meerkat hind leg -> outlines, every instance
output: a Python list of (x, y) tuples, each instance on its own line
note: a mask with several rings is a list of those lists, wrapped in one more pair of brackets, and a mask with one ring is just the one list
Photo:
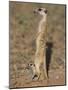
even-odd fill
[(44, 63), (43, 67), (44, 71), (44, 75), (46, 79), (48, 78), (47, 71), (46, 63)]
[(42, 66), (41, 64), (40, 71), (41, 69), (40, 80), (44, 80), (45, 78), (45, 72), (44, 74), (43, 64)]

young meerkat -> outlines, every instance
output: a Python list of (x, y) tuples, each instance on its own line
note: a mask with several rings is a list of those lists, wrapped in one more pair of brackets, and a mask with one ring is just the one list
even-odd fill
[(47, 32), (46, 34), (47, 30), (47, 10), (44, 8), (39, 8), (35, 10), (34, 9), (34, 13), (36, 13), (40, 15), (41, 16), (41, 20), (40, 20), (37, 33), (36, 44), (36, 53), (35, 54), (34, 65), (32, 64), (30, 64), (32, 68), (33, 71), (33, 75), (34, 74), (32, 79), (38, 78), (36, 79), (40, 79), (44, 78), (42, 79), (47, 78), (47, 73), (46, 64), (46, 60), (45, 47), (46, 40), (46, 36)]

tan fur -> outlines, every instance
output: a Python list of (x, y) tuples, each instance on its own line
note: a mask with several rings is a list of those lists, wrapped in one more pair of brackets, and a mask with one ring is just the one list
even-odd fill
[(45, 51), (46, 53), (45, 49), (46, 37), (47, 23), (47, 14), (45, 14), (42, 12), (44, 11), (40, 12), (44, 14), (40, 14), (42, 15), (42, 17), (39, 23), (38, 31), (36, 41), (36, 50), (34, 63), (35, 65), (33, 69), (34, 75), (37, 75), (38, 78), (36, 79), (42, 79), (47, 78), (47, 74), (46, 65), (46, 58), (45, 54), (46, 56)]

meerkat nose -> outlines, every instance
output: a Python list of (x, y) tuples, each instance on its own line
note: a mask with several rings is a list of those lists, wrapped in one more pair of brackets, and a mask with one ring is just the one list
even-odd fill
[(43, 11), (47, 14), (48, 11), (47, 10)]

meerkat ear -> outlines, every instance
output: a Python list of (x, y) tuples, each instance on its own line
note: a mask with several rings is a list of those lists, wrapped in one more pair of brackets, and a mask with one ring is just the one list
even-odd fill
[(47, 14), (48, 11), (47, 10), (43, 11)]

